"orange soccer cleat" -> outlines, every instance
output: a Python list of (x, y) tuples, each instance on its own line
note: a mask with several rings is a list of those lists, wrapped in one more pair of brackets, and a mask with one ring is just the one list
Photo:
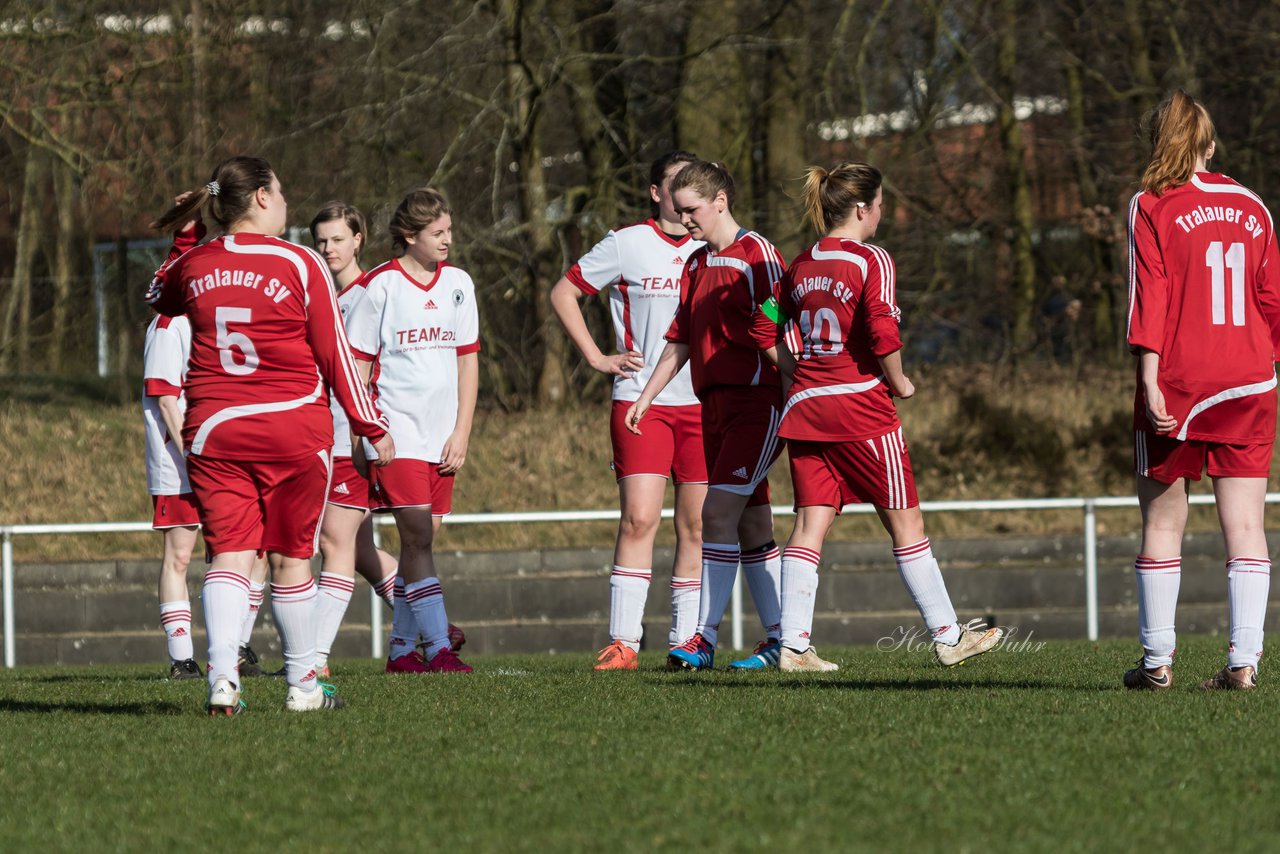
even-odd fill
[(621, 641), (615, 640), (602, 650), (598, 656), (594, 670), (600, 671), (617, 670), (637, 670), (638, 653)]

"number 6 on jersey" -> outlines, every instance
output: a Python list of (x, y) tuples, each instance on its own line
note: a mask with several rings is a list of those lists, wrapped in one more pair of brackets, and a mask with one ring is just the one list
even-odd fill
[[(241, 376), (253, 373), (259, 365), (259, 358), (251, 339), (243, 333), (229, 330), (228, 325), (234, 323), (250, 323), (252, 314), (250, 308), (221, 306), (215, 312), (216, 342), (222, 367), (228, 374)], [(237, 362), (232, 351), (233, 347), (239, 349), (243, 355), (243, 362)]]

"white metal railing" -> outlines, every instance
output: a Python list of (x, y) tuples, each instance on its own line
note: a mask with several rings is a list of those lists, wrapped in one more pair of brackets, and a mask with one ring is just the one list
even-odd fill
[[(1089, 641), (1098, 639), (1097, 545), (1097, 510), (1101, 508), (1137, 507), (1139, 502), (1134, 496), (978, 500), (974, 501), (927, 501), (920, 504), (926, 513), (1077, 509), (1083, 511), (1086, 614), (1086, 631)], [(136, 533), (153, 531), (150, 522), (118, 523), (24, 524), (0, 526), (0, 555), (2, 562), (0, 569), (3, 609), (4, 666), (11, 669), (16, 663), (13, 541), (15, 537), (107, 533)], [(619, 510), (582, 510), (463, 514), (451, 514), (447, 525), (617, 521), (621, 515)], [(382, 602), (371, 588), (370, 597), (371, 655), (376, 658), (382, 655)], [(734, 586), (731, 602), (731, 641), (734, 648), (743, 648), (743, 616), (742, 583)], [(859, 504), (846, 506), (843, 511), (846, 515), (875, 513), (875, 507)], [(1192, 505), (1214, 504), (1214, 495), (1201, 494), (1188, 497)], [(379, 538), (379, 526), (394, 525), (393, 518), (375, 517), (375, 538)], [(776, 506), (771, 508), (775, 516), (795, 515), (792, 507)], [(1280, 503), (1280, 493), (1266, 493), (1266, 503)], [(673, 518), (673, 509), (663, 510), (662, 518)]]

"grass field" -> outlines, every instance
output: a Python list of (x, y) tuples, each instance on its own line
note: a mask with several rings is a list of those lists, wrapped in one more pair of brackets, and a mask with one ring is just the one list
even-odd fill
[(1265, 678), (1252, 694), (1205, 694), (1194, 687), (1223, 663), (1223, 639), (1181, 638), (1175, 690), (1163, 695), (1126, 693), (1118, 680), (1136, 652), (1133, 642), (1059, 642), (997, 651), (957, 669), (940, 670), (924, 650), (822, 649), (843, 671), (816, 675), (663, 672), (660, 653), (646, 653), (637, 673), (593, 674), (586, 655), (482, 658), (472, 677), (384, 677), (372, 661), (339, 661), (336, 680), (351, 706), (341, 712), (291, 716), (282, 710), (284, 686), (277, 681), (249, 681), (247, 715), (213, 721), (200, 713), (205, 684), (162, 682), (151, 667), (21, 669), (0, 674), (0, 834), (5, 850), (151, 850), (194, 847), (227, 850), (559, 850), (922, 850), (926, 851), (1275, 850), (1280, 844), (1279, 688)]

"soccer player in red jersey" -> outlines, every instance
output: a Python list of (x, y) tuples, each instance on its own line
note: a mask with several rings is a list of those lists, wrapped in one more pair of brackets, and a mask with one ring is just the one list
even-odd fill
[(1134, 413), (1136, 479), (1143, 520), (1142, 546), (1135, 563), (1143, 659), (1123, 676), (1126, 688), (1159, 690), (1171, 687), (1182, 536), (1187, 516), (1187, 479), (1198, 480), (1206, 469), (1212, 480), (1226, 549), (1231, 636), (1226, 666), (1201, 685), (1207, 689), (1250, 689), (1256, 684), (1271, 569), (1262, 516), (1277, 418), (1275, 359), (1280, 343), (1280, 265), (1271, 215), (1257, 195), (1226, 176), (1207, 171), (1215, 148), (1215, 129), (1205, 108), (1180, 89), (1156, 109), (1151, 120), (1152, 156), (1129, 210), (1130, 288), (1128, 342), (1139, 363)]
[[(594, 369), (614, 377), (610, 434), (620, 499), (621, 515), (610, 582), (610, 643), (599, 654), (595, 670), (635, 669), (643, 625), (643, 614), (652, 572), (654, 542), (660, 522), (667, 476), (674, 479), (676, 546), (671, 585), (672, 621), (668, 641), (671, 648), (688, 640), (695, 631), (701, 583), (701, 509), (707, 489), (700, 406), (685, 367), (655, 400), (641, 436), (627, 429), (623, 418), (653, 372), (679, 301), (684, 262), (703, 242), (691, 238), (674, 211), (670, 185), (676, 174), (696, 156), (676, 150), (653, 161), (650, 171), (651, 218), (610, 232), (558, 281), (550, 293), (551, 305), (581, 354)], [(594, 342), (578, 301), (608, 288), (617, 352), (606, 356)]]
[(684, 167), (671, 183), (674, 207), (690, 236), (707, 244), (689, 257), (684, 269), (679, 306), (654, 371), (625, 418), (628, 428), (636, 433), (654, 401), (687, 361), (694, 390), (702, 403), (703, 438), (710, 486), (703, 507), (702, 585), (696, 634), (669, 652), (670, 666), (693, 669), (712, 668), (719, 627), (741, 561), (767, 637), (751, 656), (731, 665), (742, 670), (775, 667), (778, 658), (780, 555), (774, 539), (766, 473), (782, 450), (777, 434), (781, 403), (778, 370), (760, 349), (773, 347), (772, 338), (757, 340), (751, 321), (783, 272), (784, 263), (774, 246), (758, 234), (740, 227), (732, 215), (734, 181), (724, 166), (699, 160)]
[[(206, 185), (188, 194), (153, 224), (159, 230), (175, 230), (176, 255), (158, 271), (146, 299), (166, 316), (186, 315), (193, 329), (183, 436), (190, 480), (212, 561), (202, 593), (209, 644), (209, 712), (230, 715), (242, 708), (236, 651), (249, 605), (249, 576), (256, 554), (265, 552), (271, 565), (273, 610), (282, 636), (288, 686), (286, 709), (300, 711), (341, 707), (341, 699), (318, 682), (314, 666), (316, 593), (309, 562), (316, 549), (317, 530), (327, 491), (333, 440), (327, 388), (341, 401), (355, 432), (372, 442), (383, 465), (395, 456), (387, 424), (363, 386), (343, 330), (327, 267), (315, 252), (278, 239), (287, 223), (287, 207), (280, 183), (265, 159), (235, 156), (218, 165)], [(199, 246), (205, 207), (225, 234)]]
[(911, 398), (915, 388), (903, 371), (894, 262), (887, 251), (866, 241), (875, 235), (882, 213), (882, 174), (869, 164), (845, 162), (829, 172), (819, 167), (809, 168), (803, 194), (807, 218), (822, 237), (793, 261), (756, 322), (766, 331), (773, 325), (785, 392), (780, 435), (787, 439), (797, 515), (782, 561), (782, 618), (780, 668), (785, 671), (825, 671), (839, 668), (819, 657), (810, 642), (821, 552), (827, 532), (845, 503), (871, 502), (890, 536), (898, 569), (929, 630), (938, 662), (950, 666), (992, 649), (1004, 635), (1001, 629), (959, 624), (925, 531), (908, 452), (892, 397)]
[[(456, 653), (460, 638), (452, 636), (432, 552), (434, 537), (450, 510), (455, 477), (465, 463), (478, 393), (480, 343), (475, 288), (468, 274), (447, 262), (452, 242), (452, 221), (447, 201), (437, 190), (422, 188), (408, 193), (394, 212), (389, 226), (398, 257), (371, 270), (360, 280), (358, 296), (345, 322), (363, 375), (371, 378), (377, 398), (390, 423), (398, 454), (396, 461), (372, 474), (372, 509), (393, 514), (402, 540), (387, 673), (472, 672)], [(416, 650), (419, 635), (424, 639), (425, 655)], [(353, 456), (357, 465), (364, 463), (360, 453)]]

